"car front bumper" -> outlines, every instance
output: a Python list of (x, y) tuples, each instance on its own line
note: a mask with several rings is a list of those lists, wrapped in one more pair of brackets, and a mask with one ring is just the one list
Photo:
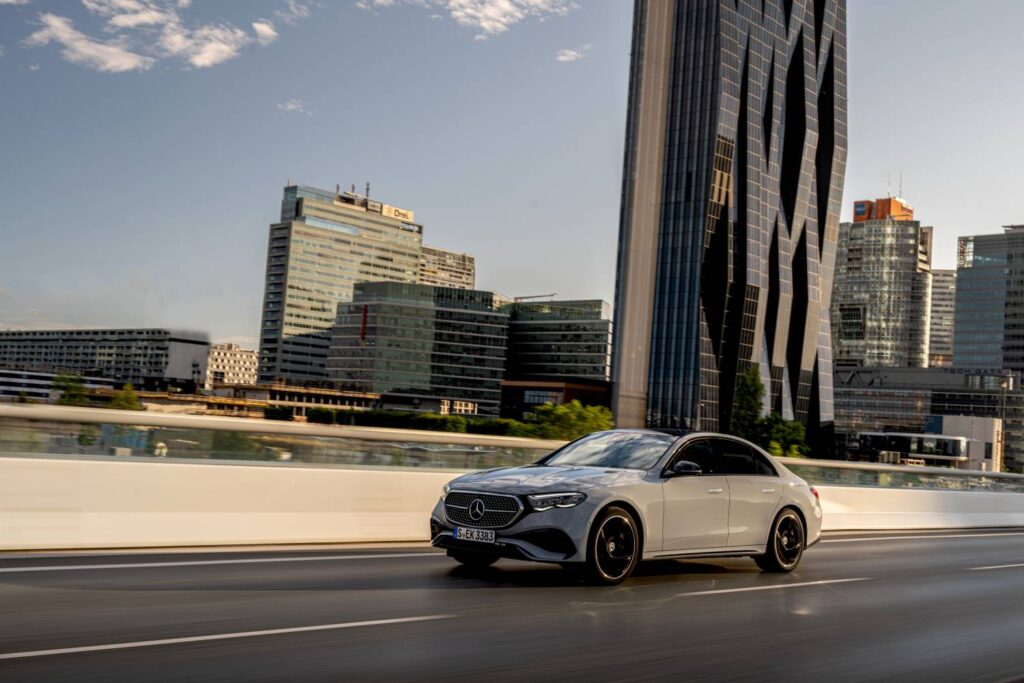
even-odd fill
[(439, 500), (431, 515), (431, 545), (448, 549), (495, 553), (499, 556), (538, 562), (563, 563), (583, 562), (585, 558), (586, 539), (593, 510), (588, 501), (572, 508), (547, 510), (540, 512), (525, 511), (510, 527), (495, 530), (495, 544), (458, 540), (454, 538), (454, 527), (459, 526), (447, 519), (443, 502)]

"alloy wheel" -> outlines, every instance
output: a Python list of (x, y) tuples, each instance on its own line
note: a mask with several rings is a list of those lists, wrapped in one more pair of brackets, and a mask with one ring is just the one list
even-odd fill
[(614, 514), (606, 518), (602, 522), (595, 540), (595, 561), (597, 568), (605, 579), (609, 581), (616, 581), (623, 578), (631, 569), (637, 549), (636, 531), (632, 521), (618, 514)]

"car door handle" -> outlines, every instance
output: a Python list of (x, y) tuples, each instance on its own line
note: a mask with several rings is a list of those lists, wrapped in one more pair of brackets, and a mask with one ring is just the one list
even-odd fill
[(764, 494), (772, 494), (776, 492), (776, 489), (772, 488), (767, 488), (762, 490), (763, 495)]
[(723, 492), (723, 488), (712, 488), (714, 489), (709, 489), (708, 492), (710, 494), (719, 494)]

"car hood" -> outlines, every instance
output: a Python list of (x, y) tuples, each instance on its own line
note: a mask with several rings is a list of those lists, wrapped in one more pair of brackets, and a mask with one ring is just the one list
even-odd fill
[(451, 483), (452, 488), (494, 492), (503, 492), (517, 494), (592, 489), (640, 482), (647, 473), (637, 470), (613, 469), (597, 467), (532, 465), (532, 466), (502, 468), (468, 474), (458, 478)]

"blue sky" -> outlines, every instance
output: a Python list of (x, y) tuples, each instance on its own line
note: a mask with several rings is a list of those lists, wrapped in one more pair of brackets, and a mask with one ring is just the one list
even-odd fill
[[(208, 330), (214, 338), (253, 340), (258, 330), (267, 226), (278, 214), (281, 188), (288, 181), (327, 187), (371, 182), (375, 198), (415, 210), (429, 244), (476, 254), (479, 286), (513, 295), (544, 294), (612, 299), (632, 3), (622, 0), (369, 0), (363, 2), (115, 0), (0, 0), (0, 238), (0, 327), (164, 325)], [(1018, 49), (1024, 3), (854, 0), (850, 4), (850, 157), (844, 201), (885, 195), (887, 174), (895, 190), (902, 169), (905, 196), (937, 231), (936, 266), (952, 265), (956, 237), (1024, 220), (1017, 196), (1022, 179), (1021, 89), (1016, 87), (1024, 56)]]

